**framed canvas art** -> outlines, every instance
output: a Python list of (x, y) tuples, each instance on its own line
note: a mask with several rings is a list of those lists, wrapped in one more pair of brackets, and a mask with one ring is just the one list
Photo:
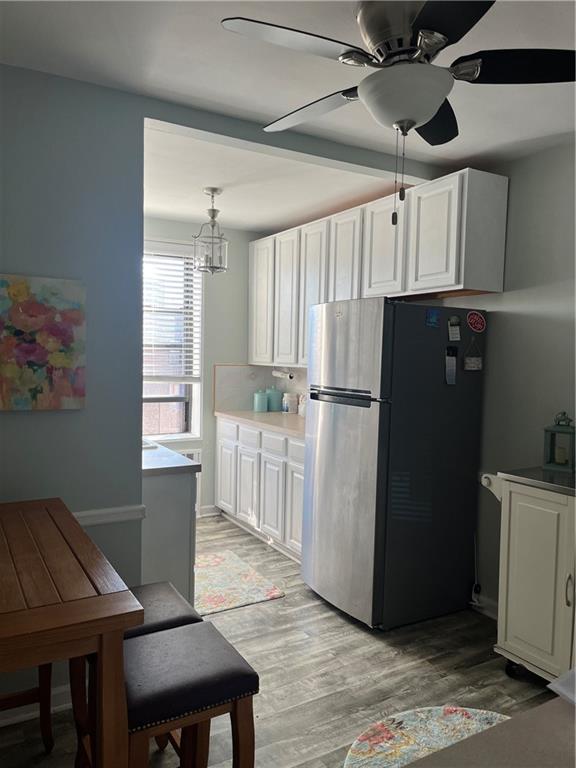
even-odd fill
[(0, 274), (0, 410), (11, 411), (78, 409), (85, 405), (85, 290), (79, 281)]

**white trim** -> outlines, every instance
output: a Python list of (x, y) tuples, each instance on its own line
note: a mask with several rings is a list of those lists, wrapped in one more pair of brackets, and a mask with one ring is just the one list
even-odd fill
[(472, 608), (492, 619), (497, 621), (498, 617), (498, 602), (492, 598), (484, 596), (480, 596), (478, 603), (471, 604)]
[(86, 510), (74, 513), (75, 517), (82, 526), (90, 526), (104, 524), (108, 524), (145, 519), (146, 514), (144, 504)]
[[(38, 704), (32, 704), (0, 712), (0, 728), (11, 725), (38, 718), (39, 717)], [(51, 712), (53, 713), (70, 709), (71, 703), (70, 691), (68, 685), (63, 685), (52, 688), (52, 701)]]
[(221, 510), (214, 505), (203, 505), (198, 507), (197, 516), (198, 518), (202, 518), (207, 517), (221, 515)]

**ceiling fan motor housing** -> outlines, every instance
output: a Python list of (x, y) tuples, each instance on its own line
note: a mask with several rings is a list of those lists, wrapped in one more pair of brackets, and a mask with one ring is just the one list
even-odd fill
[(364, 79), (358, 86), (358, 94), (360, 99), (375, 120), (383, 126), (390, 128), (399, 123), (413, 122), (413, 128), (422, 125), (432, 119), (452, 89), (454, 81), (449, 71), (436, 66), (424, 63), (411, 63), (401, 62), (390, 67), (378, 70)]
[(383, 61), (400, 53), (414, 52), (412, 27), (419, 12), (425, 4), (424, 0), (407, 2), (379, 2), (374, 0), (358, 2), (356, 10), (356, 18), (363, 41), (370, 51), (379, 61)]

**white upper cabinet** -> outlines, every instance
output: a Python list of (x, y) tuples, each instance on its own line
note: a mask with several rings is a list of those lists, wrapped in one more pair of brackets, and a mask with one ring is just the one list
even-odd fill
[(408, 190), (405, 204), (407, 217), (405, 256), (408, 271), (407, 292), (412, 293), (464, 290), (479, 292), (496, 292), (503, 291), (508, 181), (506, 177), (471, 169), (466, 169)]
[(508, 178), (469, 168), (407, 189), (406, 201), (397, 203), (398, 224), (392, 225), (394, 195), (252, 243), (250, 253), (250, 290), (249, 363), (262, 365), (307, 366), (308, 308), (317, 303), (375, 296), (411, 296), (462, 291), (473, 293), (498, 292), (504, 290), (504, 272)]
[(299, 252), (300, 234), (299, 230), (292, 230), (276, 236), (275, 251), (274, 337), (274, 363), (281, 365), (293, 365), (298, 363), (298, 336), (299, 272)]
[(249, 362), (253, 364), (273, 364), (274, 327), (274, 255), (275, 237), (270, 237), (250, 243), (249, 266)]
[(329, 224), (328, 220), (322, 220), (301, 227), (300, 244), (300, 285), (299, 308), (298, 365), (307, 365), (308, 310), (312, 305), (326, 302), (326, 294)]
[(460, 233), (461, 177), (458, 173), (444, 178), (415, 187), (408, 192), (409, 218), (407, 255), (408, 259), (408, 290), (434, 290), (453, 286), (459, 283)]
[(362, 208), (357, 208), (331, 216), (330, 227), (328, 301), (335, 301), (359, 298), (360, 292)]
[(362, 297), (385, 296), (401, 293), (405, 290), (404, 265), (404, 203), (397, 202), (398, 224), (392, 224), (392, 216), (394, 209), (394, 194), (367, 205), (364, 210), (362, 262)]

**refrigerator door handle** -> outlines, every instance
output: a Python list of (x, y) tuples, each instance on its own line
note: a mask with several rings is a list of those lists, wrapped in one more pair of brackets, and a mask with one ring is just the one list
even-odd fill
[(337, 395), (329, 394), (324, 392), (312, 391), (310, 394), (310, 399), (313, 400), (331, 403), (338, 405), (346, 405), (364, 408), (370, 408), (373, 401), (369, 398), (363, 397), (356, 397), (348, 395)]

